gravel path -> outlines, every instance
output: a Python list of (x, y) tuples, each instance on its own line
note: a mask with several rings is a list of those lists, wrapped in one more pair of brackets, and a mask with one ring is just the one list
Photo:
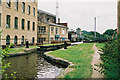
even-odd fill
[(99, 68), (93, 65), (96, 64), (100, 64), (101, 60), (100, 62), (100, 56), (98, 52), (98, 50), (96, 46), (96, 43), (95, 45), (94, 43), (93, 48), (95, 52), (93, 56), (93, 58), (91, 64), (93, 67), (93, 72), (91, 76), (91, 78), (104, 78), (104, 76), (105, 75), (101, 74), (95, 70), (94, 69), (94, 68), (98, 69)]

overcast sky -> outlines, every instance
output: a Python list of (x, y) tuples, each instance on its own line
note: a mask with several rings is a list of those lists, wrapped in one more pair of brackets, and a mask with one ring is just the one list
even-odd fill
[[(58, 0), (59, 4), (59, 17), (61, 18), (61, 22), (67, 22), (68, 24), (69, 29), (75, 29), (79, 27), (80, 28), (83, 30), (92, 31), (94, 30), (94, 17), (98, 18), (97, 19), (97, 31), (101, 33), (102, 33), (107, 29), (112, 29), (110, 28), (114, 29), (117, 28), (117, 0)], [(51, 13), (55, 14), (56, 10), (56, 0), (38, 0), (39, 2), (38, 8)]]

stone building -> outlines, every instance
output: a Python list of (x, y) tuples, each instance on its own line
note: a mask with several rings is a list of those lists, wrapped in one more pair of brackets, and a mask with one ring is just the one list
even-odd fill
[(51, 43), (51, 41), (63, 41), (68, 40), (68, 30), (67, 23), (58, 23), (57, 25), (56, 20), (56, 15), (54, 15), (45, 11), (41, 10), (38, 10), (38, 43)]
[(118, 0), (117, 4), (118, 2), (118, 6), (117, 19), (117, 30), (119, 34), (120, 32), (120, 0)]
[(79, 28), (76, 29), (77, 39), (79, 41), (81, 41), (82, 36), (81, 29)]
[(81, 41), (82, 37), (81, 29), (79, 28), (77, 28), (75, 32), (72, 28), (68, 33), (68, 39), (71, 41)]
[(37, 43), (37, 0), (11, 0), (13, 1), (9, 0), (2, 0), (2, 1), (0, 0), (0, 30), (4, 30), (2, 32), (1, 41), (1, 45), (8, 45), (12, 43), (14, 43), (16, 45), (25, 44), (25, 41), (29, 41), (29, 43)]

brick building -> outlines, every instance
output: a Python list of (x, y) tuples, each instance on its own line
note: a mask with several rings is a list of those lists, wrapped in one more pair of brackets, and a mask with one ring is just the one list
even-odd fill
[(24, 0), (2, 0), (2, 1), (0, 0), (0, 30), (4, 30), (2, 32), (1, 41), (1, 45), (3, 46), (8, 45), (12, 43), (14, 43), (16, 45), (25, 44), (25, 41), (29, 41), (29, 43), (37, 43), (37, 0), (25, 0), (25, 3)]
[(46, 43), (51, 43), (51, 41), (63, 41), (68, 40), (68, 30), (67, 23), (58, 23), (57, 25), (56, 20), (56, 15), (54, 15), (45, 11), (41, 10), (38, 10), (38, 43), (43, 43), (41, 42)]

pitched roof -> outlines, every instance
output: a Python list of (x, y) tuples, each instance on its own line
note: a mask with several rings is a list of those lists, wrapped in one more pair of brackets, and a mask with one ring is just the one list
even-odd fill
[(38, 12), (46, 14), (52, 16), (56, 17), (57, 16), (53, 14), (42, 10), (40, 9), (38, 9)]

